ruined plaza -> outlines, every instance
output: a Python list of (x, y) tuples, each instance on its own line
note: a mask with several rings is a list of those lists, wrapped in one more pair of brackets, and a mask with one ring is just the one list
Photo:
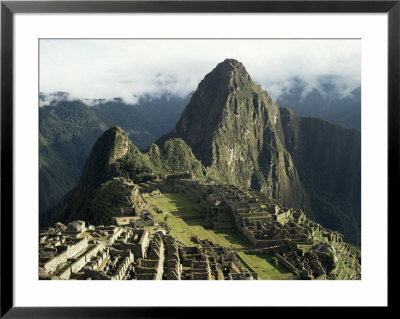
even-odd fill
[[(303, 211), (284, 207), (278, 202), (258, 192), (210, 180), (192, 178), (190, 173), (158, 176), (148, 182), (136, 185), (122, 178), (113, 179), (111, 186), (118, 189), (119, 201), (110, 211), (115, 217), (115, 225), (92, 225), (79, 220), (65, 224), (57, 223), (39, 234), (39, 278), (61, 280), (235, 280), (290, 279), (324, 280), (345, 279), (361, 279), (361, 263), (355, 247), (346, 243), (340, 233), (327, 229), (308, 219)], [(265, 277), (267, 272), (261, 267), (268, 267), (271, 277)], [(174, 210), (169, 208), (174, 203)]]
[(98, 280), (210, 280), (243, 279), (247, 280), (258, 279), (256, 274), (241, 270), (243, 266), (232, 250), (214, 245), (206, 241), (198, 240), (199, 245), (190, 247), (181, 245), (174, 237), (161, 230), (157, 231), (150, 237), (150, 232), (146, 230), (135, 229), (128, 226), (124, 227), (112, 226), (85, 227), (83, 221), (74, 221), (66, 227), (60, 223), (41, 234), (40, 244), (39, 279), (55, 279), (66, 280), (71, 279)]

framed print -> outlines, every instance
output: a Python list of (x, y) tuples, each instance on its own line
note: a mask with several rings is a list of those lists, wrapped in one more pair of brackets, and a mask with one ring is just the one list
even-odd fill
[(399, 24), (400, 4), (396, 1), (16, 1), (2, 1), (1, 8), (1, 167), (1, 315), (6, 317), (53, 316), (59, 315), (89, 317), (185, 316), (196, 307), (212, 307), (217, 315), (229, 307), (289, 307), (299, 312), (306, 307), (389, 307), (388, 238), (389, 213), (394, 204), (394, 190), (398, 184)]

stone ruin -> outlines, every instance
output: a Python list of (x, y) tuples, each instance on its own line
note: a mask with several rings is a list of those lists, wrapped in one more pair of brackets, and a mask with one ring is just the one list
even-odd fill
[[(182, 192), (193, 201), (200, 204), (204, 218), (212, 222), (215, 230), (234, 229), (244, 235), (254, 246), (254, 253), (261, 254), (272, 253), (283, 264), (294, 273), (297, 279), (331, 279), (340, 278), (339, 274), (345, 267), (348, 274), (346, 279), (361, 279), (360, 261), (351, 245), (344, 243), (342, 235), (336, 231), (329, 230), (308, 219), (302, 210), (285, 208), (277, 201), (253, 190), (245, 190), (235, 186), (212, 181), (174, 177), (169, 180), (170, 191), (177, 192)], [(338, 264), (337, 260), (345, 260), (343, 264)], [(316, 242), (323, 242), (323, 244), (316, 245)], [(200, 266), (207, 268), (202, 262)]]
[(163, 231), (157, 231), (153, 233), (147, 230), (133, 228), (128, 226), (124, 227), (112, 226), (85, 226), (84, 221), (75, 221), (65, 226), (59, 223), (40, 234), (39, 259), (39, 279), (66, 280), (223, 280), (245, 280), (256, 279), (257, 275), (246, 269), (237, 257), (235, 252), (229, 249), (215, 245), (211, 242), (197, 238), (197, 246), (184, 246), (171, 235)]
[(98, 207), (95, 208), (99, 209), (104, 208), (107, 204), (112, 203), (111, 209), (113, 210), (113, 215), (118, 217), (133, 216), (139, 216), (142, 210), (146, 209), (146, 205), (144, 200), (140, 193), (138, 185), (134, 184), (130, 179), (126, 179), (122, 177), (115, 177), (108, 183), (107, 187), (107, 191), (101, 197), (97, 198)]
[(129, 225), (135, 228), (139, 228), (145, 226), (154, 226), (155, 224), (155, 219), (154, 215), (150, 213), (151, 212), (146, 209), (143, 209), (139, 217), (129, 219)]
[[(235, 251), (196, 237), (192, 238), (194, 246), (185, 246), (165, 231), (153, 231), (137, 228), (148, 224), (154, 226), (154, 216), (145, 208), (147, 203), (143, 202), (140, 217), (126, 226), (99, 226), (87, 225), (82, 221), (74, 221), (66, 225), (58, 223), (39, 234), (39, 279), (140, 280), (257, 280), (258, 276), (240, 259)], [(360, 258), (352, 245), (345, 243), (340, 233), (327, 229), (308, 219), (303, 211), (284, 207), (278, 202), (260, 193), (213, 181), (197, 180), (186, 174), (165, 175), (167, 191), (184, 192), (187, 197), (201, 206), (203, 217), (213, 224), (214, 229), (234, 230), (242, 234), (253, 244), (253, 248), (246, 250), (246, 254), (254, 254), (258, 255), (271, 254), (294, 274), (296, 279), (324, 280), (329, 279), (361, 279)]]

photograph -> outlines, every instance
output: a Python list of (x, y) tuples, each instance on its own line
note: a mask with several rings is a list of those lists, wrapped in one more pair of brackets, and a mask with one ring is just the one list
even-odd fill
[(361, 72), (362, 58), (362, 38), (39, 38), (38, 43), (38, 66), (39, 80), (37, 109), (39, 113), (38, 154), (39, 191), (38, 196), (38, 280), (362, 280), (361, 180), (362, 90)]

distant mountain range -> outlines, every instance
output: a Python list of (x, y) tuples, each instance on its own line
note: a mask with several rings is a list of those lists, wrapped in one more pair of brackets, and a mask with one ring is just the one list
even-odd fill
[(289, 87), (284, 88), (282, 94), (277, 98), (276, 103), (282, 107), (288, 107), (292, 109), (302, 116), (320, 118), (347, 128), (353, 128), (361, 131), (361, 87), (355, 88), (349, 92), (337, 83), (341, 83), (333, 76), (323, 76), (318, 79), (318, 85), (311, 88), (305, 81), (298, 78), (293, 78)]
[[(340, 231), (350, 243), (360, 244), (361, 209), (360, 186), (361, 136), (359, 131), (345, 128), (320, 119), (299, 117), (292, 109), (278, 107), (261, 87), (255, 84), (241, 63), (232, 59), (227, 59), (216, 66), (201, 82), (188, 103), (181, 99), (173, 101), (184, 106), (179, 110), (171, 104), (172, 115), (153, 107), (129, 106), (131, 116), (121, 101), (105, 103), (95, 107), (89, 107), (80, 102), (60, 102), (56, 105), (42, 107), (40, 132), (41, 176), (40, 189), (42, 197), (49, 198), (44, 188), (59, 181), (48, 177), (57, 177), (57, 171), (66, 169), (64, 178), (81, 159), (82, 150), (89, 146), (91, 140), (108, 126), (119, 124), (128, 134), (117, 127), (107, 130), (96, 142), (86, 162), (76, 188), (64, 197), (57, 208), (41, 215), (41, 223), (46, 224), (55, 220), (73, 220), (79, 218), (95, 223), (110, 222), (110, 216), (98, 217), (91, 201), (103, 183), (115, 176), (124, 176), (138, 183), (155, 174), (189, 171), (195, 176), (213, 179), (243, 187), (252, 187), (278, 200), (288, 207), (301, 208), (312, 218), (326, 227)], [(130, 140), (144, 148), (148, 140), (139, 138), (129, 130), (143, 132), (145, 126), (155, 130), (146, 129), (156, 141), (143, 153)], [(160, 128), (156, 125), (162, 119), (166, 125)], [(180, 112), (186, 104), (184, 111), (179, 119)], [(65, 167), (57, 166), (61, 161)], [(52, 199), (47, 202), (48, 208)]]

